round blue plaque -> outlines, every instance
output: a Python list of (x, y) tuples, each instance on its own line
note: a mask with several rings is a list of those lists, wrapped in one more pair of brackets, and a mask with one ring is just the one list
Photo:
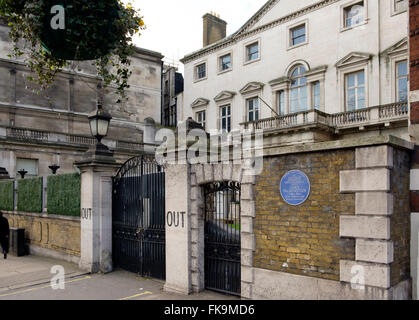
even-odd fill
[(299, 170), (293, 170), (286, 173), (282, 178), (280, 184), (280, 192), (283, 199), (290, 205), (296, 206), (300, 205), (306, 201), (310, 193), (310, 182), (306, 174)]

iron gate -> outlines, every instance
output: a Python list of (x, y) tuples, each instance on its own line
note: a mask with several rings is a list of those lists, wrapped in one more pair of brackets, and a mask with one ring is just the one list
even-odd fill
[(156, 163), (153, 158), (146, 156), (140, 156), (128, 160), (119, 170), (113, 181), (113, 257), (115, 266), (145, 276), (161, 279), (165, 279), (165, 222), (164, 218), (165, 206), (165, 177), (164, 168)]
[(212, 290), (234, 295), (240, 295), (241, 280), (240, 237), (240, 184), (232, 182), (219, 182), (204, 186), (205, 202), (205, 284), (206, 288)]

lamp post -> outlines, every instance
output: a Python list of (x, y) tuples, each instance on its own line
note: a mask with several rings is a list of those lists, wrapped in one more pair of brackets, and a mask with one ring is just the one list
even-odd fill
[(49, 169), (51, 169), (53, 175), (55, 175), (57, 171), (57, 170), (61, 167), (55, 164), (50, 166), (49, 165)]
[(113, 157), (113, 153), (107, 146), (102, 143), (102, 139), (108, 134), (109, 126), (112, 116), (102, 108), (102, 106), (99, 102), (96, 110), (90, 113), (88, 117), (91, 133), (97, 140), (97, 144), (86, 153), (84, 158), (93, 160), (102, 161), (110, 161)]
[(20, 169), (18, 172), (21, 176), (22, 179), (24, 179), (24, 176), (29, 172), (24, 169)]

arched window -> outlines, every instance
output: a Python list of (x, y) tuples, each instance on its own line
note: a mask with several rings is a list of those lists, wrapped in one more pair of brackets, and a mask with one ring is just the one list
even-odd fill
[(291, 80), (290, 93), (290, 112), (293, 113), (307, 110), (307, 80), (304, 74), (307, 71), (303, 65), (299, 65), (291, 70), (290, 76)]

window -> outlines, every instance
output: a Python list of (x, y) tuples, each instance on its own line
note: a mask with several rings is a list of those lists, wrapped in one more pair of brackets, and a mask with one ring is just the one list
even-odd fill
[(279, 111), (279, 115), (281, 116), (285, 115), (286, 112), (285, 107), (286, 109), (285, 102), (285, 94), (284, 90), (282, 90), (278, 92), (278, 98), (279, 108), (278, 106)]
[(300, 65), (300, 66), (295, 67), (291, 73), (291, 78), (290, 101), (290, 112), (293, 113), (307, 110), (307, 80), (304, 74), (306, 70), (304, 66)]
[(359, 24), (363, 22), (364, 22), (365, 18), (364, 1), (357, 3), (344, 8), (344, 27), (348, 28)]
[(393, 0), (394, 2), (394, 6), (393, 8), (395, 13), (401, 12), (407, 10), (408, 5), (407, 4), (408, 1), (406, 0)]
[(259, 98), (255, 97), (257, 98), (252, 98), (247, 100), (248, 118), (247, 120), (250, 121), (255, 121), (259, 120)]
[(397, 98), (397, 102), (406, 102), (408, 99), (408, 66), (407, 61), (401, 61), (397, 63), (396, 64), (396, 82)]
[(290, 45), (293, 46), (297, 46), (295, 45), (301, 44), (306, 42), (306, 25), (304, 24), (290, 30), (290, 37), (291, 41)]
[(198, 80), (206, 78), (206, 65), (207, 64), (203, 63), (197, 66), (196, 67), (196, 79)]
[(320, 83), (321, 82), (317, 81), (313, 83), (313, 103), (314, 109), (320, 110)]
[(206, 128), (206, 111), (200, 111), (202, 112), (197, 112), (196, 115), (196, 120), (205, 130)]
[(28, 172), (27, 173), (26, 175), (31, 176), (37, 176), (38, 174), (38, 160), (36, 159), (31, 159), (17, 158), (16, 163), (16, 172), (21, 170), (22, 169), (23, 169)]
[(220, 58), (220, 71), (226, 71), (230, 69), (231, 69), (231, 54), (227, 54), (229, 55), (225, 55), (221, 57)]
[(220, 109), (220, 127), (222, 131), (230, 132), (231, 130), (231, 106), (229, 105), (225, 105), (227, 106), (222, 106)]
[(360, 109), (365, 108), (365, 79), (364, 70), (359, 72), (346, 75), (346, 110), (351, 111)]
[(247, 46), (246, 47), (246, 60), (247, 62), (252, 61), (259, 59), (259, 42), (256, 42), (252, 44)]

